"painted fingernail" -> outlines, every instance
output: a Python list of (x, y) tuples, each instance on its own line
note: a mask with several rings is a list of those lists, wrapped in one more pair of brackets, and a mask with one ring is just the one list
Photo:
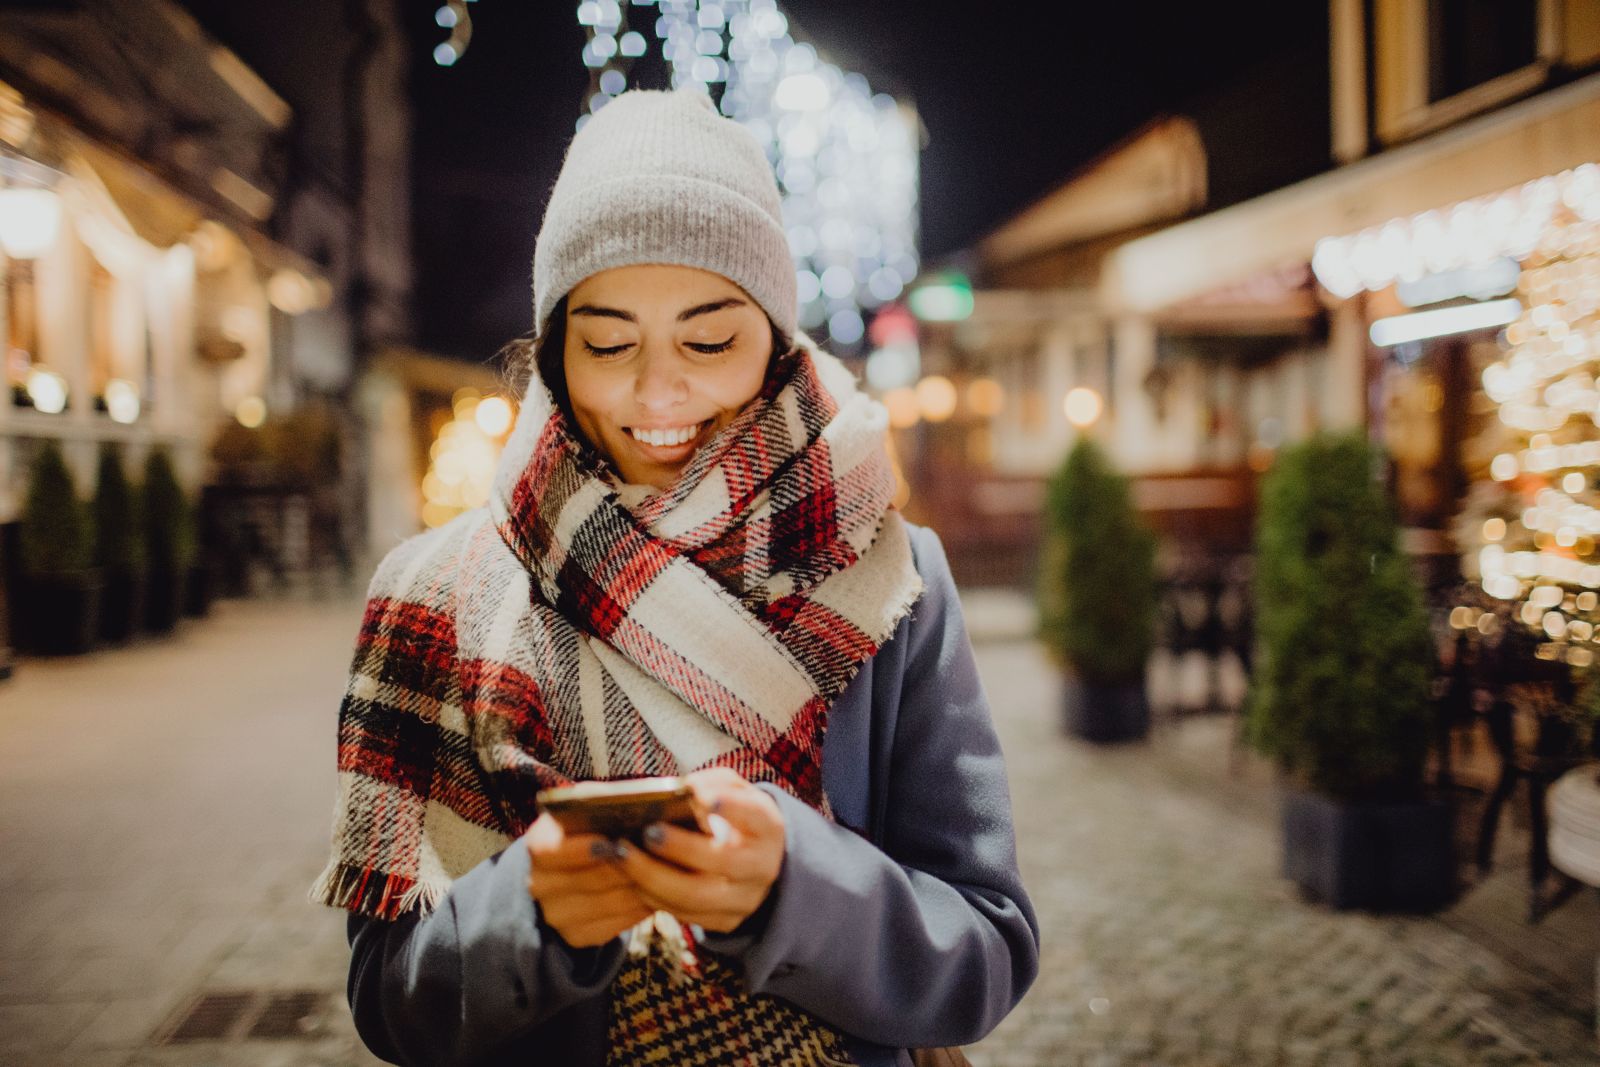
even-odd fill
[(613, 855), (615, 859), (620, 860), (625, 859), (630, 853), (630, 846), (623, 842), (619, 841), (613, 843)]
[(663, 826), (658, 823), (647, 826), (643, 832), (644, 843), (649, 846), (658, 847), (665, 843), (667, 835)]
[(608, 840), (597, 840), (591, 846), (591, 853), (594, 858), (603, 860), (616, 858), (616, 846)]

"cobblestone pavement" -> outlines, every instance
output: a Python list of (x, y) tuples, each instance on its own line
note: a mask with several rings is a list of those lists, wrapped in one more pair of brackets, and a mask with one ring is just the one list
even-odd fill
[[(1175, 744), (1169, 735), (1147, 747), (1101, 750), (1069, 742), (1057, 733), (1057, 684), (1035, 645), (981, 644), (978, 653), (1008, 757), (1024, 872), (1043, 924), (1044, 957), (1041, 977), (1017, 1011), (969, 1055), (977, 1067), (1073, 1067), (1077, 1065), (1456, 1065), (1600, 1063), (1591, 1018), (1592, 988), (1560, 991), (1510, 965), (1440, 919), (1336, 914), (1303, 903), (1277, 875), (1278, 843), (1270, 791), (1189, 775), (1159, 752)], [(1591, 962), (1600, 947), (1600, 931), (1584, 930)]]
[[(359, 614), (359, 605), (233, 601), (171, 639), (67, 662), (28, 661), (0, 693), (0, 1058), (5, 1067), (326, 1067), (376, 1064), (355, 1039), (341, 995), (346, 956), (340, 914), (305, 903), (304, 892), (324, 860), (333, 791), (333, 716)], [(1014, 638), (980, 643), (979, 656), (1010, 762), (1024, 868), (1045, 926), (1044, 973), (1020, 1009), (970, 1055), (978, 1067), (1257, 1064), (1574, 1064), (1599, 1062), (1585, 1009), (1593, 990), (1554, 990), (1440, 920), (1334, 915), (1299, 903), (1277, 877), (1270, 791), (1163, 762), (1176, 742), (1166, 735), (1154, 747), (1097, 751), (1062, 740), (1055, 728), (1055, 677), (1001, 606), (973, 604), (976, 630)], [(283, 1038), (248, 1038), (253, 1010), (236, 1017), (224, 1038), (163, 1045), (159, 1039), (205, 993), (243, 992), (259, 1007), (274, 991), (312, 995)]]

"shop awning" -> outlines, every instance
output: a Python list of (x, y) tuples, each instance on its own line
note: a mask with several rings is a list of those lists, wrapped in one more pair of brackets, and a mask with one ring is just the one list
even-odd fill
[(1600, 73), (1466, 122), (1432, 136), (1122, 245), (1106, 258), (1101, 290), (1106, 306), (1116, 311), (1154, 313), (1218, 286), (1309, 259), (1319, 238), (1349, 233), (1398, 217), (1452, 205), (1600, 159)]

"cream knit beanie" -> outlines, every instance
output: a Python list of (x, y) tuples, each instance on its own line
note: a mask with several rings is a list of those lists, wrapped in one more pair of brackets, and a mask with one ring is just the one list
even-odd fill
[(690, 266), (717, 272), (746, 290), (787, 337), (796, 334), (797, 280), (782, 222), (781, 201), (772, 170), (757, 141), (737, 123), (720, 115), (703, 91), (626, 91), (595, 114), (574, 137), (551, 196), (537, 240), (534, 261), (534, 329), (542, 335), (555, 304), (582, 280), (600, 271), (626, 265), (657, 263)]

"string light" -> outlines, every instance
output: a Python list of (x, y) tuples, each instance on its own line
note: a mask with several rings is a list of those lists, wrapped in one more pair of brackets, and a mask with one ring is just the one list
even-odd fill
[(449, 0), (435, 11), (434, 19), (438, 26), (451, 31), (450, 36), (433, 49), (433, 59), (438, 66), (451, 67), (465, 54), (472, 37), (472, 18), (467, 4), (475, 0)]
[(635, 61), (649, 54), (652, 40), (666, 63), (672, 87), (707, 91), (723, 114), (743, 124), (768, 153), (783, 196), (783, 216), (799, 284), (801, 326), (848, 354), (864, 340), (863, 314), (897, 299), (920, 268), (917, 227), (919, 127), (915, 115), (888, 95), (874, 92), (866, 78), (830, 63), (810, 44), (796, 39), (775, 0), (584, 0), (575, 10), (586, 37), (581, 57), (591, 77), (578, 127), (628, 87)]
[(514, 423), (514, 411), (509, 401), (497, 396), (482, 396), (476, 389), (462, 388), (452, 398), (452, 417), (440, 429), (429, 450), (429, 467), (422, 483), (424, 524), (430, 528), (442, 525), (466, 510), (482, 506), (488, 501), (496, 463), (503, 446), (504, 437)]
[[(1493, 457), (1488, 471), (1500, 490), (1479, 494), (1463, 514), (1461, 531), (1478, 538), (1479, 550), (1466, 558), (1487, 596), (1503, 604), (1503, 617), (1525, 626), (1537, 641), (1540, 658), (1581, 666), (1593, 662), (1593, 646), (1600, 579), (1600, 497), (1593, 471), (1600, 466), (1600, 236), (1600, 170), (1590, 164), (1485, 200), (1434, 219), (1439, 226), (1471, 223), (1489, 228), (1478, 242), (1485, 254), (1513, 254), (1522, 261), (1515, 300), (1521, 310), (1501, 335), (1501, 355), (1482, 372), (1483, 391), (1499, 410), (1478, 446)], [(1392, 266), (1368, 262), (1370, 281)], [(1529, 242), (1521, 229), (1536, 223), (1539, 230)], [(1466, 620), (1453, 614), (1452, 624)]]

